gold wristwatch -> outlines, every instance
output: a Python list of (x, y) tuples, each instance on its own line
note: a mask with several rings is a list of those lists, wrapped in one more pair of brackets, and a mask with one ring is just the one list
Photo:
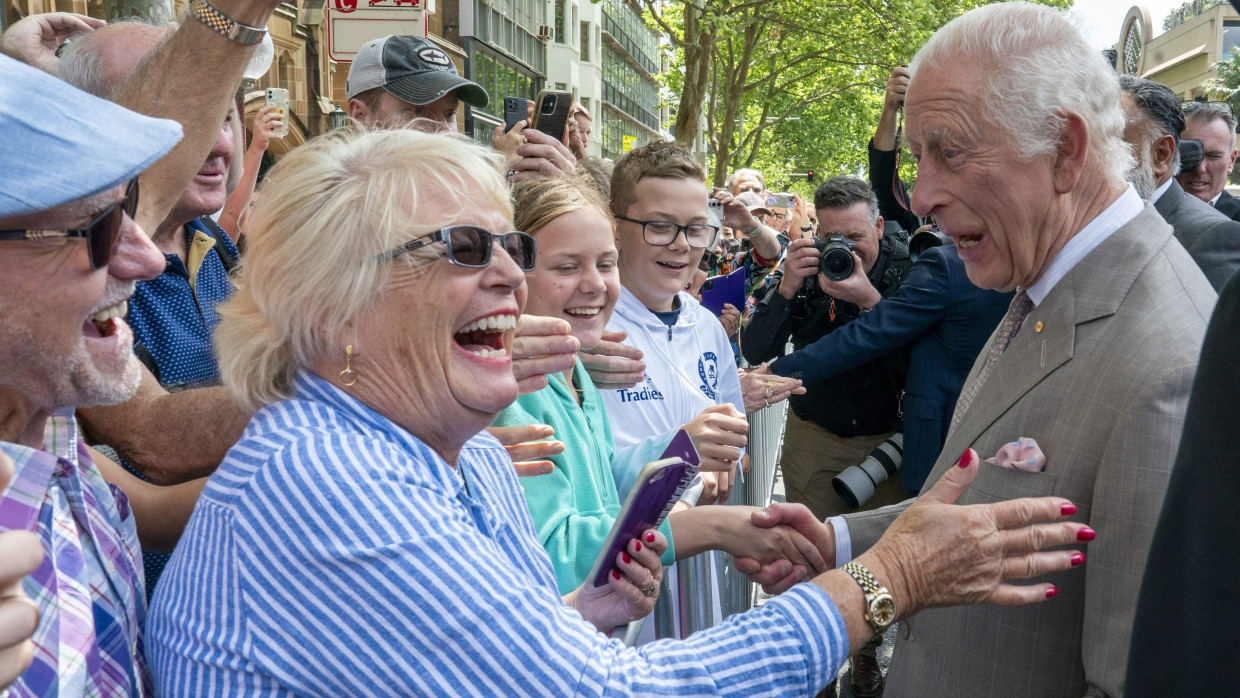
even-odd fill
[(874, 630), (876, 634), (882, 634), (896, 619), (896, 608), (894, 600), (886, 588), (881, 586), (871, 572), (864, 566), (855, 561), (847, 563), (843, 568), (861, 587), (865, 595), (866, 609), (864, 617)]

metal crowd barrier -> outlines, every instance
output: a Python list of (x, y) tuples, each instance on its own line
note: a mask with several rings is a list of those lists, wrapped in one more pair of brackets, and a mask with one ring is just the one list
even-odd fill
[[(660, 601), (647, 621), (655, 624), (659, 637), (674, 637), (678, 617), (681, 637), (714, 625), (714, 611), (716, 594), (722, 618), (754, 607), (755, 590), (744, 575), (734, 570), (730, 556), (721, 552), (710, 552), (676, 563), (678, 583), (673, 590), (665, 577), (662, 592), (663, 600), (675, 593), (677, 604)], [(788, 403), (784, 401), (749, 415), (750, 425), (747, 450), (750, 458), (750, 470), (735, 486), (727, 505), (766, 506), (770, 501), (784, 433)], [(635, 642), (637, 633), (635, 628), (629, 637)]]

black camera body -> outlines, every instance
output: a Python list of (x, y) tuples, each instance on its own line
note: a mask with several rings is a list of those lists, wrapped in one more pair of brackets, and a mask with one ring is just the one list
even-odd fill
[[(815, 240), (814, 245), (820, 255), (819, 270), (825, 277), (834, 281), (841, 281), (853, 275), (855, 267), (855, 260), (853, 254), (856, 245), (849, 239), (837, 232)], [(816, 276), (812, 275), (805, 278), (805, 287), (809, 290), (819, 290)]]

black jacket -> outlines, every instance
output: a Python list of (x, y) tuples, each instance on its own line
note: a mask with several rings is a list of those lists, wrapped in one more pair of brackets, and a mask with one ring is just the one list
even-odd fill
[[(806, 384), (806, 394), (790, 398), (791, 407), (800, 419), (812, 422), (841, 437), (879, 434), (900, 428), (897, 419), (908, 359), (907, 349), (900, 349), (823, 380)], [(831, 311), (832, 299), (821, 291), (801, 292), (790, 301), (778, 293), (781, 270), (771, 274), (749, 321), (742, 331), (740, 344), (744, 357), (753, 365), (782, 356), (790, 337), (795, 349), (802, 349), (859, 316), (861, 311), (855, 304), (835, 300), (834, 320)], [(867, 276), (885, 299), (897, 290), (910, 265), (907, 248), (901, 243), (884, 236), (880, 243), (879, 259)]]

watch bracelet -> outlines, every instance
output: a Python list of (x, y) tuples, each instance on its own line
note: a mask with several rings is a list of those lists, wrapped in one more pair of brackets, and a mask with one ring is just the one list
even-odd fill
[(190, 15), (203, 24), (232, 41), (245, 45), (255, 45), (261, 42), (268, 31), (266, 27), (259, 28), (242, 24), (224, 14), (205, 0), (189, 0), (188, 7)]
[(844, 565), (843, 569), (850, 574), (853, 578), (862, 588), (866, 594), (876, 595), (880, 593), (883, 587), (865, 566), (855, 561), (853, 561)]

